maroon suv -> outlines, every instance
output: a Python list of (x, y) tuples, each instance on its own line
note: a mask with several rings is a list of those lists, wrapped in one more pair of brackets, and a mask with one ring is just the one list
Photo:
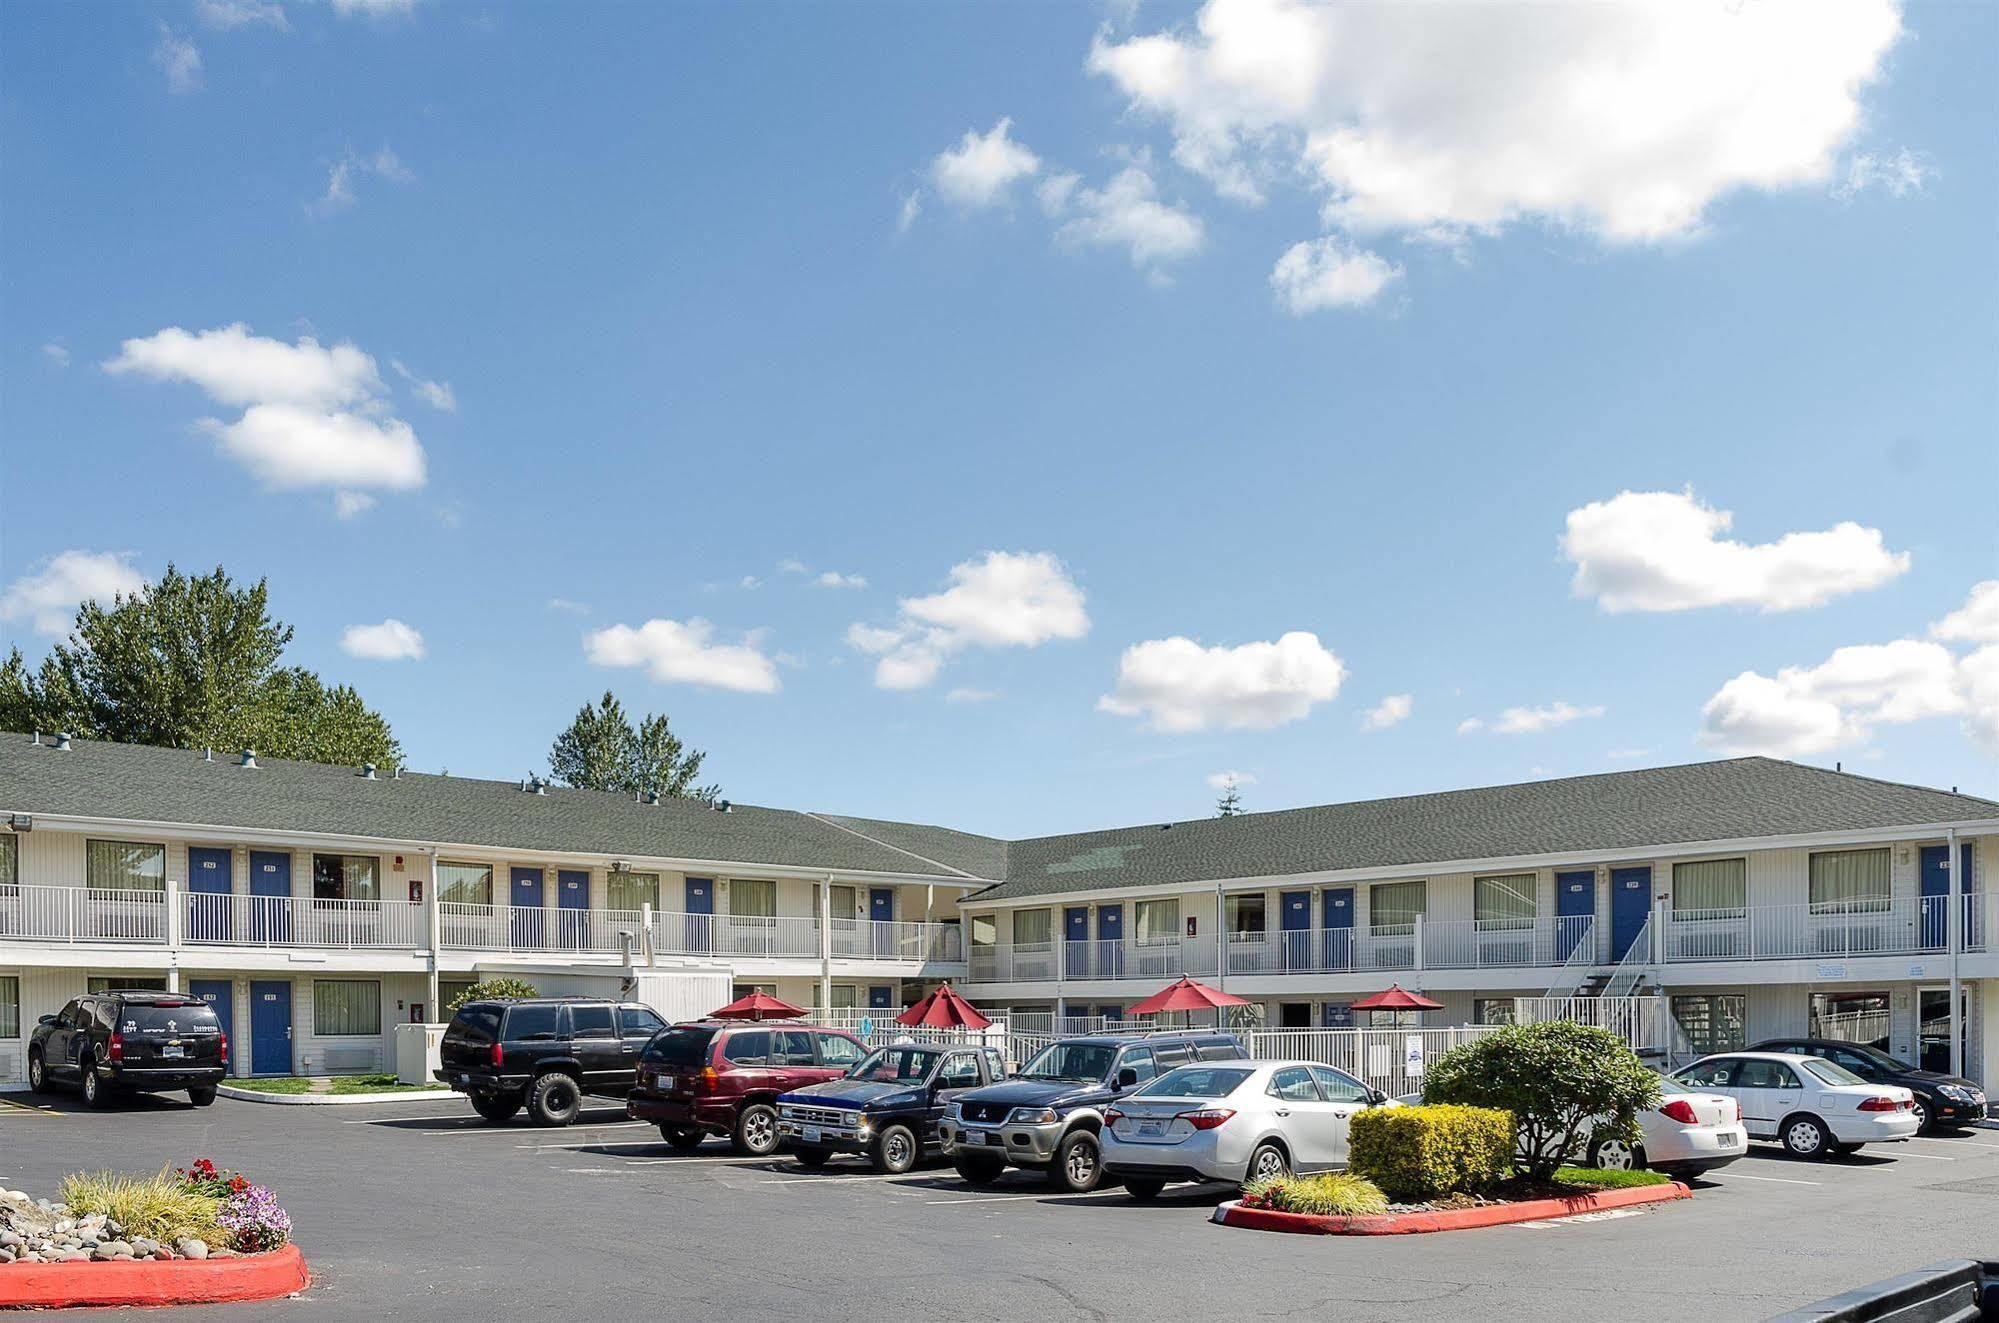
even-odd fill
[(628, 1117), (657, 1123), (665, 1140), (678, 1149), (692, 1149), (708, 1134), (727, 1135), (738, 1153), (760, 1157), (774, 1151), (778, 1142), (776, 1098), (781, 1093), (841, 1076), (867, 1054), (860, 1040), (846, 1032), (797, 1022), (758, 1023), (706, 1020), (678, 1024), (654, 1036), (639, 1058), (636, 1085), (627, 1098)]

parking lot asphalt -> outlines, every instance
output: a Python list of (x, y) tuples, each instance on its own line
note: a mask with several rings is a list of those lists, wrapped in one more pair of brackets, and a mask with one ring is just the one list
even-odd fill
[(1156, 1205), (1131, 1204), (1114, 1186), (1085, 1196), (1061, 1196), (1023, 1172), (983, 1191), (964, 1186), (947, 1165), (884, 1178), (843, 1160), (811, 1172), (784, 1158), (740, 1159), (719, 1140), (683, 1156), (610, 1104), (593, 1105), (573, 1129), (483, 1125), (457, 1099), (351, 1107), (282, 1107), (224, 1100), (201, 1110), (171, 1098), (123, 1100), (114, 1111), (88, 1113), (75, 1098), (6, 1094), (0, 1106), (0, 1184), (50, 1195), (62, 1174), (81, 1169), (155, 1170), (205, 1155), (274, 1186), (317, 1277), (303, 1298), (266, 1305), (159, 1311), (159, 1316), (486, 1319), (556, 1313), (596, 1319), (665, 1314), (716, 1319), (786, 1316), (820, 1319), (1205, 1319), (1252, 1316), (1371, 1320), (1456, 1318), (1753, 1320), (1947, 1257), (1984, 1257), (1999, 1248), (1999, 1130), (1976, 1130), (1808, 1164), (1763, 1146), (1699, 1186), (1692, 1201), (1558, 1222), (1408, 1237), (1320, 1238), (1224, 1229), (1206, 1220), (1222, 1191), (1172, 1186)]

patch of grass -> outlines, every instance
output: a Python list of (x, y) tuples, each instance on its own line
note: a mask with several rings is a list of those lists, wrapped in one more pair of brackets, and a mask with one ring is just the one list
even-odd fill
[(1555, 1184), (1591, 1191), (1646, 1187), (1670, 1183), (1671, 1177), (1663, 1173), (1645, 1170), (1604, 1170), (1566, 1166), (1558, 1169), (1554, 1175)]
[(1328, 1216), (1365, 1216), (1385, 1213), (1390, 1203), (1379, 1187), (1368, 1179), (1345, 1172), (1334, 1172), (1301, 1177), (1279, 1176), (1253, 1182), (1243, 1188), (1244, 1204), (1287, 1212)]
[(169, 1168), (150, 1178), (109, 1172), (77, 1173), (63, 1178), (58, 1197), (78, 1214), (102, 1213), (120, 1224), (126, 1236), (142, 1236), (169, 1244), (181, 1237), (194, 1236), (214, 1245), (230, 1245), (232, 1236), (216, 1221), (223, 1201), (184, 1184)]
[(447, 1087), (435, 1081), (414, 1085), (402, 1084), (394, 1074), (379, 1073), (332, 1077), (329, 1093), (336, 1095), (438, 1091)]
[(279, 1077), (275, 1078), (233, 1079), (225, 1081), (229, 1086), (256, 1092), (276, 1094), (303, 1094), (310, 1091), (311, 1080), (298, 1077)]

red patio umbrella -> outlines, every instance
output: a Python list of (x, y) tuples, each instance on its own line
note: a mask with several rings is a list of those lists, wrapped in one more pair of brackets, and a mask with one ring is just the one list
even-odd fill
[(1201, 1010), (1250, 1005), (1246, 999), (1212, 988), (1184, 975), (1180, 980), (1150, 997), (1130, 1007), (1127, 1014), (1135, 1016), (1150, 1016), (1165, 1012)]
[(1416, 993), (1401, 989), (1399, 984), (1393, 984), (1387, 991), (1354, 1001), (1350, 1009), (1360, 1010), (1419, 1011), (1444, 1009), (1443, 1004)]
[(710, 1018), (717, 1019), (759, 1021), (775, 1019), (799, 1019), (807, 1014), (806, 1010), (755, 989), (748, 995), (712, 1012)]
[(908, 1026), (981, 1029), (989, 1027), (992, 1022), (952, 988), (948, 982), (896, 1017), (896, 1022)]

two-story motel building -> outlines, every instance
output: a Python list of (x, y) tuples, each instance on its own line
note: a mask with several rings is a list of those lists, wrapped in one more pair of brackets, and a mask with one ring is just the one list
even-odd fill
[(3, 734), (0, 738), (0, 1081), (19, 1081), (34, 1020), (96, 986), (165, 986), (209, 998), (228, 1020), (237, 1074), (333, 1073), (384, 1068), (395, 1024), (429, 1019), (464, 984), (515, 973), (548, 992), (612, 992), (637, 985), (669, 1019), (699, 1015), (753, 985), (805, 1006), (894, 1010), (947, 978), (982, 1005), (1026, 1016), (1110, 1016), (1184, 973), (1251, 999), (1268, 1027), (1342, 1027), (1366, 1020), (1350, 1003), (1395, 981), (1444, 1003), (1433, 1025), (1500, 1021), (1526, 1011), (1525, 999), (1662, 994), (1686, 1052), (1804, 1033), (1871, 1042), (1926, 1065), (1999, 1075), (1999, 966), (1990, 878), (1999, 867), (1999, 802), (1756, 757), (1008, 842), (940, 827), (823, 814), (260, 759), (251, 756)]

